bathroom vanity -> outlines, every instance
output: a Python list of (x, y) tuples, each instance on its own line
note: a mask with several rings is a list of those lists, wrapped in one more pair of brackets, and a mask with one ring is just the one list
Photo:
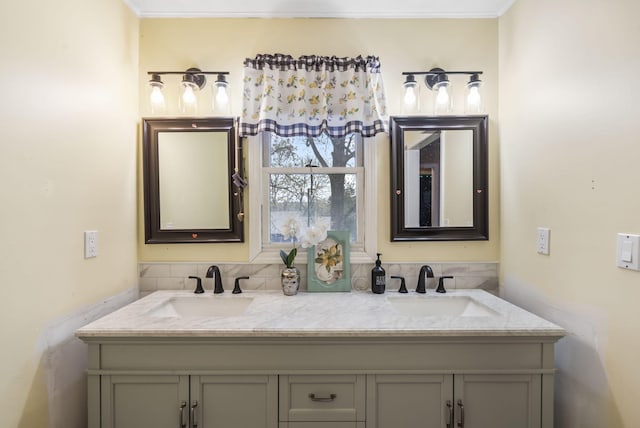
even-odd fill
[(196, 295), (182, 291), (156, 292), (78, 330), (77, 335), (89, 345), (88, 384), (89, 428), (167, 427), (372, 428), (452, 427), (481, 428), (552, 428), (553, 420), (554, 343), (564, 335), (563, 329), (481, 290), (460, 290), (443, 295), (350, 293), (301, 293), (291, 298), (279, 292), (247, 292), (240, 295)]

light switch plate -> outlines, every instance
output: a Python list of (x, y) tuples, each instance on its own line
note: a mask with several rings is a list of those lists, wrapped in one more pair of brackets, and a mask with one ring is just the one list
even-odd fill
[(550, 228), (539, 227), (537, 230), (537, 254), (549, 255), (550, 251), (549, 245), (550, 233)]
[(640, 235), (637, 235), (622, 233), (617, 234), (617, 266), (621, 268), (640, 271), (639, 249), (640, 245)]

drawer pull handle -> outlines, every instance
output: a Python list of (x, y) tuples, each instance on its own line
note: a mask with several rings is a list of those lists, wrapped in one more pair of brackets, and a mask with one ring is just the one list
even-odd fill
[(449, 428), (453, 428), (454, 413), (454, 409), (451, 401), (447, 399), (446, 404), (446, 405), (448, 409), (448, 422), (446, 423), (446, 427)]
[(315, 393), (309, 393), (309, 397), (312, 401), (317, 402), (330, 402), (334, 401), (337, 396), (336, 394), (331, 394), (328, 396), (318, 396), (317, 397)]

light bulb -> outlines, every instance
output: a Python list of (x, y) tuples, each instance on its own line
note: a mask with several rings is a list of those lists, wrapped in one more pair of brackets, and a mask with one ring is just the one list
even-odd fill
[(149, 94), (149, 98), (150, 106), (152, 114), (163, 113), (165, 112), (166, 108), (164, 96), (162, 92), (164, 85), (159, 74), (153, 73), (149, 82), (150, 91)]
[(467, 85), (467, 95), (466, 99), (465, 112), (468, 114), (477, 114), (481, 113), (483, 109), (480, 88), (482, 84), (478, 74), (472, 74), (469, 81)]
[(470, 87), (469, 92), (467, 96), (467, 113), (479, 113), (481, 109), (481, 99), (479, 89), (478, 87)]
[(197, 101), (196, 100), (195, 94), (192, 87), (186, 87), (183, 92), (182, 96), (184, 104), (193, 104)]
[(451, 110), (451, 98), (449, 94), (447, 89), (447, 85), (441, 85), (436, 89), (438, 90), (436, 98), (434, 111), (436, 115), (437, 114), (449, 113)]
[(413, 75), (407, 75), (405, 82), (403, 83), (404, 93), (403, 100), (402, 109), (404, 113), (415, 113), (419, 111), (419, 87)]
[(162, 88), (159, 86), (152, 86), (150, 96), (150, 104), (152, 113), (162, 113), (166, 110), (166, 106), (164, 96), (162, 92)]
[(439, 68), (433, 68), (427, 74), (425, 78), (425, 82), (428, 88), (434, 92), (432, 100), (433, 110), (433, 114), (437, 115), (442, 114), (449, 114), (452, 109), (452, 97), (450, 93), (450, 84), (448, 76), (445, 71)]
[(437, 102), (440, 106), (447, 106), (449, 102), (449, 95), (447, 90), (446, 87), (442, 87), (438, 89)]
[(405, 89), (404, 102), (405, 107), (408, 111), (417, 109), (416, 108), (418, 98), (416, 92), (415, 87), (411, 86), (407, 86)]
[(213, 95), (212, 104), (213, 111), (217, 113), (228, 114), (230, 113), (229, 90), (229, 85), (224, 74), (218, 74), (216, 80), (213, 84)]
[(197, 100), (193, 85), (191, 84), (183, 84), (183, 91), (180, 100), (180, 111), (183, 113), (192, 113), (192, 114), (197, 112)]
[(222, 85), (216, 85), (216, 91), (214, 99), (214, 110), (223, 113), (227, 113), (229, 108), (229, 98), (226, 87)]

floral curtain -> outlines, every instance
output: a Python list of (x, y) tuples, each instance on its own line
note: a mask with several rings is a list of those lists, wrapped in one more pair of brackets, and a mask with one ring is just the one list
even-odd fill
[(253, 59), (247, 58), (244, 63), (244, 75), (243, 106), (240, 131), (242, 136), (255, 135), (261, 131), (270, 131), (282, 136), (306, 136), (315, 137), (325, 132), (332, 137), (343, 137), (349, 133), (356, 132), (367, 138), (385, 130), (386, 106), (379, 59), (373, 56), (350, 58), (315, 56), (302, 56), (296, 59), (288, 55), (276, 54), (272, 55), (258, 55)]

